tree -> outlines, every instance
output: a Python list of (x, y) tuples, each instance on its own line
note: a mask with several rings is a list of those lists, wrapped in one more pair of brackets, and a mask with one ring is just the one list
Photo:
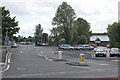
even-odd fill
[(43, 43), (48, 43), (48, 34), (47, 33), (43, 33), (42, 35), (42, 39)]
[(41, 26), (41, 24), (37, 24), (39, 25), (36, 25), (35, 30), (35, 40), (36, 46), (38, 42), (42, 43), (42, 34), (43, 30)]
[(120, 21), (119, 23), (115, 22), (111, 25), (108, 25), (107, 31), (108, 33), (108, 35), (110, 39), (110, 46), (113, 47), (119, 47), (120, 49), (120, 28), (119, 30), (120, 26), (120, 23), (119, 25)]
[(12, 40), (13, 36), (13, 35), (18, 33), (20, 28), (18, 26), (18, 21), (15, 20), (16, 17), (11, 18), (10, 15), (10, 11), (5, 9), (5, 7), (0, 7), (1, 10), (2, 8), (2, 40), (4, 45), (4, 43), (6, 32), (6, 28), (8, 28), (8, 35), (10, 40)]
[[(75, 20), (73, 26), (74, 24), (73, 29), (73, 42), (72, 40), (73, 44), (77, 44), (84, 43), (82, 40), (85, 39), (86, 40), (85, 43), (88, 43), (89, 43), (91, 34), (92, 34), (92, 31), (90, 31), (90, 25), (86, 20), (82, 18), (77, 18), (79, 19)], [(87, 41), (88, 42), (86, 42), (86, 41)]]
[(57, 11), (55, 15), (55, 16), (52, 21), (52, 25), (57, 25), (55, 26), (60, 27), (64, 30), (60, 33), (64, 34), (63, 38), (65, 38), (65, 43), (69, 43), (67, 44), (71, 43), (71, 42), (73, 38), (73, 32), (72, 34), (73, 30), (72, 32), (73, 26), (73, 22), (76, 17), (75, 13), (71, 6), (69, 5), (65, 2), (63, 2), (61, 6), (60, 4), (58, 8), (57, 7)]
[(91, 33), (90, 35), (91, 31), (90, 30), (90, 25), (86, 20), (82, 18), (78, 18), (77, 20), (78, 24), (77, 22), (78, 28), (77, 30), (78, 34), (78, 38), (82, 37), (84, 35), (87, 39), (87, 44), (90, 40), (89, 41), (90, 37)]
[(89, 41), (87, 41), (87, 37), (84, 35), (82, 35), (80, 41), (81, 44), (85, 44)]

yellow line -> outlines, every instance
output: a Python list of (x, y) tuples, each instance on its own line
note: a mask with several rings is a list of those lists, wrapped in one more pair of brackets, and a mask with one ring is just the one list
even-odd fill
[(120, 60), (112, 60), (110, 61), (120, 62)]
[(0, 63), (0, 65), (4, 65), (6, 63)]
[(9, 60), (11, 57), (12, 53), (9, 53), (8, 58)]

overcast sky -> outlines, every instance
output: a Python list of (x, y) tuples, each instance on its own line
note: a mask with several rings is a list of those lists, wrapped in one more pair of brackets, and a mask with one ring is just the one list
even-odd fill
[(92, 32), (97, 33), (107, 32), (106, 31), (107, 25), (118, 21), (118, 1), (120, 0), (18, 0), (3, 0), (5, 1), (0, 1), (0, 6), (6, 6), (6, 9), (9, 9), (11, 13), (11, 17), (12, 17), (16, 16), (16, 20), (19, 21), (19, 27), (21, 28), (19, 32), (20, 35), (27, 36), (32, 36), (34, 35), (34, 31), (35, 27), (37, 24), (41, 24), (41, 25), (46, 33), (50, 34), (50, 30), (53, 27), (51, 23), (52, 20), (55, 15), (57, 8), (61, 3), (65, 1), (66, 2), (74, 9), (77, 16), (76, 20), (78, 17), (86, 19), (89, 23), (90, 23)]

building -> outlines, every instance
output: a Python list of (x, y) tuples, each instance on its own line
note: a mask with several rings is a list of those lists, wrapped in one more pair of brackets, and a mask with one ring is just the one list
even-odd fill
[(93, 44), (97, 44), (99, 47), (99, 45), (102, 46), (107, 46), (105, 45), (109, 44), (109, 38), (107, 34), (108, 33), (92, 33), (92, 36), (90, 38), (90, 42)]

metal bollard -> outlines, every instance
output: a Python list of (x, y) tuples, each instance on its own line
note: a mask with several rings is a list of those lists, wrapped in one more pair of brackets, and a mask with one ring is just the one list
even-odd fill
[(84, 58), (85, 58), (84, 54), (80, 54), (80, 63), (84, 63)]
[(110, 54), (108, 50), (106, 56), (109, 57), (110, 57)]
[(61, 59), (62, 59), (62, 51), (58, 51), (58, 58)]

